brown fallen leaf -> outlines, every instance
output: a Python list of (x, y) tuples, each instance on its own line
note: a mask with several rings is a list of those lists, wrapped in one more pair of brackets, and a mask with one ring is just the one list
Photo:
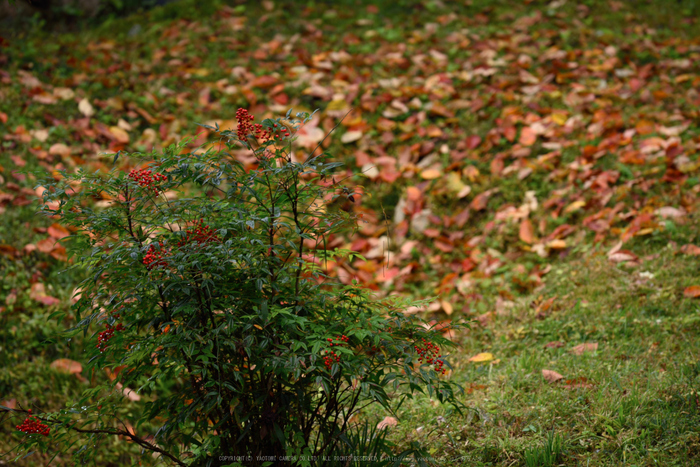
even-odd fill
[(386, 428), (390, 426), (395, 426), (398, 424), (398, 420), (396, 418), (389, 416), (388, 416), (378, 423), (377, 428), (377, 429), (381, 430)]
[(687, 287), (684, 291), (684, 297), (689, 298), (696, 298), (700, 297), (700, 286), (696, 285), (695, 285)]
[(576, 346), (571, 349), (571, 352), (575, 355), (581, 355), (587, 352), (593, 352), (597, 350), (598, 348), (598, 343), (584, 343)]
[(563, 376), (555, 371), (543, 369), (542, 374), (545, 380), (550, 383), (555, 383), (563, 379)]

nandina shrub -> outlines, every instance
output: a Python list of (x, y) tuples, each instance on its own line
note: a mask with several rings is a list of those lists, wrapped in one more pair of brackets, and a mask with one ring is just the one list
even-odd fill
[[(239, 108), (237, 131), (221, 131), (218, 142), (190, 153), (183, 142), (146, 157), (134, 154), (128, 162), (140, 164), (129, 172), (115, 167), (110, 173), (62, 173), (60, 179), (44, 181), (44, 212), (74, 229), (66, 241), (76, 265), (89, 269), (89, 277), (81, 285), (81, 297), (74, 308), (78, 323), (70, 332), (94, 333), (88, 370), (106, 372), (110, 378), (90, 389), (74, 406), (56, 413), (35, 414), (28, 424), (24, 448), (56, 446), (65, 450), (77, 443), (82, 445), (75, 457), (82, 462), (90, 457), (90, 447), (105, 437), (118, 435), (176, 465), (233, 465), (243, 458), (245, 465), (261, 465), (289, 455), (298, 465), (329, 464), (314, 455), (347, 454), (389, 453), (384, 438), (366, 427), (377, 422), (357, 415), (363, 407), (376, 402), (392, 413), (404, 399), (421, 390), (458, 408), (457, 386), (446, 380), (446, 341), (415, 319), (401, 313), (407, 304), (392, 298), (379, 299), (357, 284), (344, 285), (326, 271), (359, 255), (350, 251), (327, 247), (343, 233), (351, 233), (356, 219), (333, 201), (355, 195), (337, 180), (338, 163), (330, 162), (327, 154), (309, 156), (302, 162), (295, 161), (290, 154), (295, 131), (310, 117), (305, 114), (253, 124), (253, 117)], [(234, 155), (246, 150), (256, 163), (245, 167)], [(129, 388), (139, 396), (140, 401), (128, 401), (120, 395)]]

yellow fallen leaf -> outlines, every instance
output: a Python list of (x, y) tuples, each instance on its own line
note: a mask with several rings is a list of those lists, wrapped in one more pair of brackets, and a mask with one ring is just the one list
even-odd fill
[(474, 356), (469, 359), (470, 362), (479, 363), (487, 362), (493, 360), (494, 358), (493, 354), (486, 352), (484, 353), (480, 353)]
[(561, 126), (565, 125), (568, 119), (566, 115), (566, 114), (559, 112), (554, 112), (556, 113), (552, 113), (551, 117), (553, 122)]
[(577, 200), (579, 201), (575, 201), (570, 204), (564, 209), (564, 213), (570, 213), (578, 210), (586, 205), (586, 202), (582, 200)]

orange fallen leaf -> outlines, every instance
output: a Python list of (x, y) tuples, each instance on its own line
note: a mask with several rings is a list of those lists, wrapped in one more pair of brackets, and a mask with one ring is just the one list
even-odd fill
[(529, 219), (523, 219), (520, 225), (519, 232), (519, 236), (520, 240), (528, 244), (532, 244), (536, 241), (534, 227), (532, 223)]
[(696, 298), (700, 297), (700, 286), (696, 285), (695, 285), (687, 287), (684, 291), (684, 296), (687, 298)]
[(571, 352), (575, 355), (581, 355), (587, 352), (593, 352), (597, 350), (598, 348), (598, 343), (584, 343), (576, 346), (571, 349)]
[(70, 233), (67, 228), (64, 227), (57, 223), (53, 223), (47, 230), (48, 234), (53, 238), (60, 239), (70, 235)]
[(524, 127), (521, 132), (519, 140), (520, 144), (526, 146), (530, 146), (534, 144), (537, 140), (537, 136), (533, 129), (529, 127)]
[(545, 380), (550, 383), (555, 383), (563, 379), (563, 376), (555, 371), (543, 369), (542, 374)]

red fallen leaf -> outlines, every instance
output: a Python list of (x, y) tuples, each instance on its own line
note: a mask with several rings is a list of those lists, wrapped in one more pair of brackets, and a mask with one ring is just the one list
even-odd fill
[(680, 251), (685, 254), (696, 256), (700, 255), (700, 247), (690, 244), (686, 244), (681, 247)]
[(516, 127), (511, 125), (503, 128), (503, 135), (506, 139), (507, 141), (512, 143), (515, 139), (517, 134), (517, 130)]
[(48, 234), (52, 237), (56, 239), (60, 239), (70, 235), (70, 233), (67, 228), (64, 227), (57, 223), (53, 223), (47, 230)]
[(545, 380), (550, 383), (555, 383), (563, 379), (563, 376), (555, 371), (543, 369), (542, 374)]
[(3, 124), (7, 123), (8, 117), (6, 113), (2, 112), (0, 112), (0, 122), (4, 123)]
[(585, 353), (586, 352), (592, 352), (597, 350), (598, 348), (598, 343), (584, 343), (576, 346), (571, 349), (571, 352), (575, 355), (579, 355), (579, 356)]
[(46, 295), (45, 288), (44, 284), (38, 282), (33, 284), (32, 284), (29, 295), (30, 298), (46, 306), (51, 306), (60, 303), (60, 299)]
[(529, 127), (524, 127), (521, 131), (519, 142), (521, 144), (524, 146), (530, 146), (534, 144), (537, 140), (537, 136), (535, 132)]
[(536, 241), (534, 227), (532, 223), (529, 219), (523, 219), (520, 225), (519, 232), (519, 236), (520, 240), (528, 244), (532, 244)]
[(543, 347), (547, 348), (551, 348), (554, 349), (563, 347), (565, 345), (563, 342), (559, 341), (553, 341), (548, 343)]
[(689, 298), (696, 298), (700, 297), (700, 286), (696, 285), (695, 285), (687, 287), (684, 291), (684, 297)]
[(468, 149), (475, 149), (480, 145), (482, 140), (480, 136), (476, 135), (472, 135), (468, 137), (467, 137), (465, 141)]

